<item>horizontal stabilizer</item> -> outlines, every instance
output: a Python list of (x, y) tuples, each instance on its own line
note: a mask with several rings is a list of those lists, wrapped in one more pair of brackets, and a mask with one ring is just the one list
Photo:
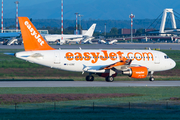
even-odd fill
[(15, 53), (5, 53), (3, 54), (15, 56)]

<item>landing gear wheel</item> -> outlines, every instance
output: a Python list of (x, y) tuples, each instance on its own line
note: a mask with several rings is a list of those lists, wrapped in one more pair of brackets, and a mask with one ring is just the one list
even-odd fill
[(112, 76), (108, 76), (107, 78), (106, 76), (106, 81), (109, 82), (113, 82), (114, 81), (114, 77)]
[(156, 79), (154, 77), (150, 77), (149, 79), (150, 81), (154, 81)]
[(86, 76), (86, 81), (94, 81), (94, 76), (90, 75)]

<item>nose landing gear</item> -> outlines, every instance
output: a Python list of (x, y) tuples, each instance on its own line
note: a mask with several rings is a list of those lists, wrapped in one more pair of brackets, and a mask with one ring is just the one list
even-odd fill
[(155, 79), (153, 76), (154, 71), (150, 71), (150, 76), (149, 81), (154, 81)]
[(149, 79), (150, 81), (154, 81), (156, 79), (154, 77), (150, 77)]

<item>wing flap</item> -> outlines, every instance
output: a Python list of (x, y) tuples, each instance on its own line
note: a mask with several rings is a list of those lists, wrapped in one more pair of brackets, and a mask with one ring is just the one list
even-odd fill
[(118, 62), (115, 63), (107, 66), (105, 67), (100, 68), (102, 69), (111, 69), (119, 66), (130, 65), (132, 61), (133, 60), (129, 59), (124, 58)]
[(129, 59), (123, 58), (122, 60), (109, 65), (105, 65), (91, 66), (85, 66), (84, 64), (83, 71), (90, 72), (103, 72), (107, 70), (115, 68), (116, 69), (120, 66), (121, 69), (119, 70), (126, 69), (129, 67), (130, 67), (130, 65), (132, 61), (133, 60)]

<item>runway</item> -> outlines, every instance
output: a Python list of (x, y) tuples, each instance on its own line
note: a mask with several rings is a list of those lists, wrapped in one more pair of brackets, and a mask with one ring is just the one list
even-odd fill
[(98, 81), (89, 82), (85, 81), (1, 81), (0, 83), (0, 87), (164, 87), (180, 86), (180, 81), (152, 81), (154, 82), (148, 81), (116, 81), (112, 82)]
[[(162, 50), (171, 50), (169, 49), (176, 50), (180, 50), (180, 44), (178, 43), (119, 43), (115, 45), (98, 44), (80, 44), (64, 45), (52, 45), (50, 46), (56, 49), (77, 49), (81, 48), (84, 49), (142, 49), (149, 48), (153, 49), (156, 48), (160, 48)], [(22, 45), (10, 45), (12, 46), (4, 45), (0, 45), (0, 49), (24, 49), (24, 46)]]

